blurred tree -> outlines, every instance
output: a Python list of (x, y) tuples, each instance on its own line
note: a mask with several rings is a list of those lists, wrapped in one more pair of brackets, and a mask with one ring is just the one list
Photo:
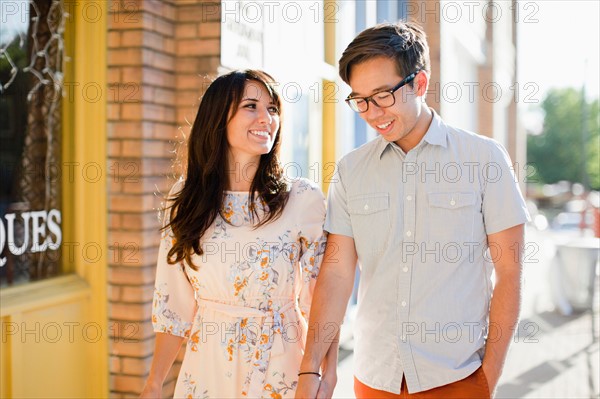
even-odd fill
[[(528, 135), (527, 146), (527, 161), (534, 164), (536, 171), (535, 178), (541, 183), (555, 183), (562, 180), (574, 182), (584, 182), (582, 165), (584, 165), (590, 187), (594, 189), (600, 189), (600, 136), (599, 121), (600, 111), (598, 99), (584, 103), (581, 90), (568, 88), (566, 89), (553, 89), (549, 91), (541, 106), (545, 113), (544, 126), (541, 135)], [(587, 126), (584, 134), (583, 115), (586, 115)], [(585, 134), (585, 144), (582, 141)], [(584, 106), (588, 109), (583, 111)]]

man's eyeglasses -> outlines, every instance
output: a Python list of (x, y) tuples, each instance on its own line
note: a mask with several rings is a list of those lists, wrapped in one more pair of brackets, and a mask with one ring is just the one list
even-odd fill
[(371, 102), (379, 108), (385, 108), (393, 106), (395, 103), (395, 98), (394, 93), (402, 87), (414, 80), (417, 75), (421, 70), (420, 69), (405, 77), (404, 79), (391, 89), (381, 91), (367, 97), (347, 97), (345, 100), (352, 110), (358, 113), (363, 113), (367, 111), (369, 107), (369, 102)]

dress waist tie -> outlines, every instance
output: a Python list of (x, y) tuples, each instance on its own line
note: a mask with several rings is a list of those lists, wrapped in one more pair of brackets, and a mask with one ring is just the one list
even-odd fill
[(197, 298), (198, 305), (202, 308), (214, 310), (232, 317), (241, 318), (263, 319), (259, 325), (261, 332), (256, 342), (255, 352), (252, 358), (252, 366), (250, 374), (246, 381), (243, 393), (250, 398), (261, 398), (264, 389), (266, 378), (266, 374), (270, 361), (271, 355), (280, 355), (285, 352), (283, 336), (284, 331), (281, 314), (297, 305), (296, 302), (291, 299), (276, 309), (272, 309), (264, 311), (256, 308), (218, 302), (213, 300), (201, 298)]

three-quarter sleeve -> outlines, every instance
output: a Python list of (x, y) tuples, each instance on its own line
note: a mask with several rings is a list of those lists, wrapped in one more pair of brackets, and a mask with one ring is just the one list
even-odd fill
[[(193, 287), (188, 279), (183, 262), (171, 265), (167, 261), (168, 253), (174, 242), (173, 231), (169, 228), (162, 232), (158, 256), (152, 313), (152, 322), (154, 331), (185, 337), (189, 336), (196, 308), (196, 304)], [(174, 185), (169, 194), (169, 199), (184, 186), (180, 180)], [(163, 226), (169, 223), (170, 210), (168, 208), (164, 211)]]
[(299, 263), (301, 275), (301, 287), (299, 295), (299, 306), (303, 317), (308, 320), (312, 298), (316, 281), (324, 255), (327, 238), (327, 236), (323, 229), (325, 214), (325, 199), (321, 190), (316, 185), (311, 184), (310, 188), (301, 194), (300, 200), (302, 211), (300, 215), (301, 219), (299, 223), (299, 232), (300, 254)]

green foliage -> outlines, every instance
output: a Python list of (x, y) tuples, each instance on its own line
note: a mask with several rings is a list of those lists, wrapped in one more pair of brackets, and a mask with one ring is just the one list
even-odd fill
[(586, 146), (582, 146), (583, 110), (582, 94), (580, 90), (570, 89), (554, 89), (550, 91), (541, 106), (545, 113), (544, 126), (542, 134), (528, 137), (527, 146), (527, 161), (535, 165), (536, 171), (536, 177), (540, 183), (555, 183), (562, 180), (577, 182), (583, 182), (582, 164), (585, 164), (590, 186), (594, 189), (600, 189), (600, 141), (599, 118), (599, 104), (598, 100), (586, 104), (587, 114), (586, 120), (587, 128)]

